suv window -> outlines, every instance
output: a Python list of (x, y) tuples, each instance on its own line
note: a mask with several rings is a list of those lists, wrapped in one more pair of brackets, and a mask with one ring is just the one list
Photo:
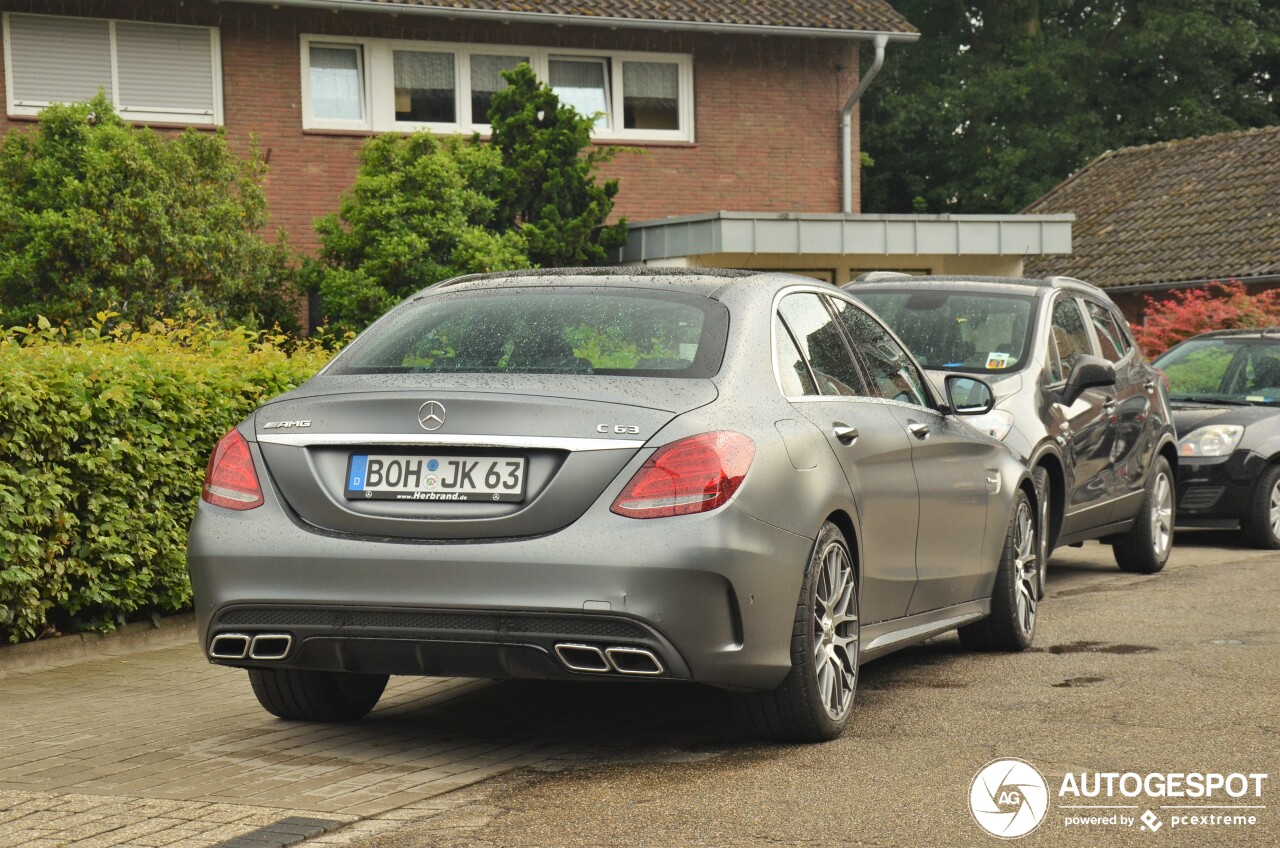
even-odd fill
[(1093, 301), (1085, 301), (1086, 307), (1095, 330), (1098, 340), (1102, 356), (1113, 363), (1119, 362), (1127, 353), (1129, 348), (1127, 340), (1121, 331), (1111, 311), (1102, 305)]
[(779, 311), (812, 369), (819, 395), (863, 395), (862, 380), (838, 327), (820, 296), (814, 293), (798, 293), (784, 297), (779, 306)]
[(1051, 379), (1053, 383), (1064, 381), (1080, 356), (1093, 354), (1092, 347), (1078, 303), (1073, 297), (1063, 296), (1055, 304), (1053, 310), (1049, 357)]
[(775, 366), (781, 390), (786, 397), (793, 397), (819, 394), (808, 369), (787, 328), (779, 316), (775, 316), (774, 323), (775, 347)]
[(883, 327), (861, 309), (845, 301), (833, 298), (832, 302), (841, 322), (853, 343), (854, 348), (870, 375), (873, 395), (922, 406), (927, 405), (921, 377), (906, 353)]

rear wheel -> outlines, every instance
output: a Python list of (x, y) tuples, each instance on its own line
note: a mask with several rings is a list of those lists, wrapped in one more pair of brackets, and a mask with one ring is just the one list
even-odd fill
[(388, 675), (282, 669), (255, 669), (248, 670), (253, 692), (264, 709), (282, 719), (321, 722), (344, 722), (357, 720), (365, 715), (376, 705), (388, 681)]
[(1252, 546), (1264, 549), (1280, 549), (1280, 465), (1273, 465), (1266, 468), (1260, 476), (1241, 523), (1245, 536)]
[(1039, 538), (1042, 532), (1037, 529), (1036, 512), (1025, 490), (1018, 490), (991, 599), (991, 613), (986, 619), (958, 628), (962, 645), (973, 650), (1021, 652), (1030, 646), (1034, 637), (1038, 599), (1036, 585), (1041, 573)]
[(1037, 523), (1038, 553), (1038, 571), (1035, 583), (1036, 593), (1036, 600), (1043, 600), (1045, 593), (1047, 566), (1050, 554), (1049, 544), (1051, 513), (1051, 493), (1049, 473), (1044, 467), (1038, 466), (1033, 473), (1033, 482), (1036, 494), (1038, 517)]
[(750, 727), (763, 736), (788, 742), (813, 742), (834, 739), (842, 733), (851, 713), (857, 683), (859, 650), (858, 583), (849, 548), (840, 529), (830, 522), (823, 524), (808, 563), (794, 620), (791, 642), (792, 668), (781, 685), (772, 691), (737, 695), (738, 709)]
[(1113, 545), (1113, 555), (1121, 570), (1134, 573), (1151, 574), (1161, 571), (1167, 562), (1171, 551), (1174, 527), (1174, 486), (1169, 464), (1165, 458), (1157, 457), (1150, 472), (1145, 497), (1133, 526), (1120, 542)]

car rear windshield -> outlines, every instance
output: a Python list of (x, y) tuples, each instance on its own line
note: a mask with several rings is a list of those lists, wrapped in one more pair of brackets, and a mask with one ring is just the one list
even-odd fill
[(706, 378), (718, 372), (723, 357), (728, 326), (728, 310), (717, 301), (686, 293), (586, 288), (502, 289), (428, 296), (404, 305), (374, 326), (333, 361), (329, 374), (411, 373), (517, 373)]
[(1264, 339), (1234, 339), (1213, 338), (1186, 341), (1158, 358), (1155, 363), (1169, 378), (1171, 397), (1183, 400), (1220, 400), (1256, 404), (1280, 403), (1280, 341)]
[(1028, 359), (1034, 298), (1029, 296), (938, 290), (903, 290), (862, 292), (855, 287), (848, 290), (878, 313), (899, 336), (923, 366), (930, 369), (975, 372), (1014, 371), (1025, 365)]

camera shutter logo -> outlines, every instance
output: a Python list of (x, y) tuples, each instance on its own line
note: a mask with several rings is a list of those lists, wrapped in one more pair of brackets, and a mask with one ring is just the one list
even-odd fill
[(446, 411), (444, 406), (436, 401), (428, 401), (422, 404), (418, 412), (418, 422), (425, 430), (434, 431), (442, 427), (445, 423)]
[(1047, 783), (1039, 771), (1028, 763), (1015, 759), (1000, 759), (987, 764), (975, 776), (971, 786), (969, 798), (970, 810), (976, 822), (991, 835), (1006, 839), (1021, 837), (1033, 831), (1042, 823), (1048, 810), (1049, 798)]

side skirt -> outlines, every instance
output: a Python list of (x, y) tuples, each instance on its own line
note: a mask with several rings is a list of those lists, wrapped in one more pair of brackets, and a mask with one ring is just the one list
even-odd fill
[(860, 635), (862, 646), (860, 653), (860, 665), (912, 644), (983, 618), (990, 614), (991, 600), (987, 598), (871, 625), (861, 628)]

